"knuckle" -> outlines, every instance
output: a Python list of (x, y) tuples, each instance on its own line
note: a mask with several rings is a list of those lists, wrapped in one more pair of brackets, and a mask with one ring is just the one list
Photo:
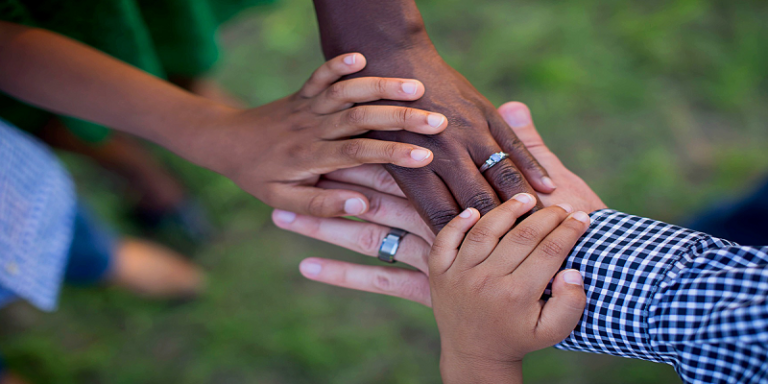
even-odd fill
[(445, 227), (458, 213), (451, 209), (436, 209), (432, 210), (429, 210), (425, 213), (429, 221), (435, 229), (439, 230)]
[(358, 235), (358, 245), (366, 252), (370, 253), (377, 252), (379, 246), (382, 239), (383, 238), (378, 230), (371, 226), (366, 226)]
[(563, 256), (565, 249), (563, 245), (556, 241), (552, 240), (546, 240), (539, 244), (539, 248), (544, 255), (554, 258)]
[(330, 99), (337, 100), (343, 99), (346, 92), (344, 82), (339, 82), (333, 84), (327, 88), (326, 92), (326, 96)]
[(530, 226), (524, 225), (520, 225), (510, 233), (514, 242), (523, 245), (528, 245), (532, 244), (536, 242), (539, 236), (539, 232), (534, 228)]
[(465, 242), (477, 244), (483, 244), (493, 239), (495, 237), (488, 228), (483, 226), (476, 226), (466, 235)]
[(362, 155), (364, 151), (364, 147), (362, 142), (358, 140), (348, 140), (341, 145), (341, 153), (345, 156), (349, 158), (356, 159)]
[(484, 191), (473, 193), (467, 201), (467, 205), (470, 207), (476, 208), (481, 214), (485, 214), (497, 206), (496, 200), (494, 196)]
[(318, 83), (322, 81), (322, 77), (323, 67), (320, 67), (311, 74), (309, 78), (305, 84), (309, 84)]
[(578, 237), (582, 234), (587, 224), (577, 220), (573, 219), (567, 219), (560, 225), (564, 228), (570, 231), (570, 235)]
[(325, 211), (326, 205), (328, 201), (327, 196), (321, 193), (318, 193), (311, 197), (308, 203), (308, 207), (307, 209), (310, 214), (314, 216), (325, 216)]
[(397, 113), (398, 113), (397, 119), (400, 123), (405, 124), (412, 118), (415, 113), (414, 109), (410, 108), (404, 107), (399, 109)]
[(368, 196), (369, 204), (369, 208), (367, 213), (373, 217), (385, 216), (386, 212), (386, 204), (384, 204), (384, 200), (382, 196), (377, 194), (373, 194), (372, 196)]
[(475, 129), (478, 127), (487, 127), (488, 125), (485, 119), (473, 116), (466, 116), (463, 114), (458, 115), (453, 115), (448, 117), (449, 121), (449, 126), (456, 128), (460, 128)]
[(399, 150), (401, 146), (399, 143), (390, 142), (383, 147), (383, 151), (386, 158), (389, 159), (394, 159), (398, 153)]
[(378, 273), (373, 280), (374, 287), (381, 291), (386, 292), (391, 292), (393, 284), (389, 276), (385, 274)]
[(375, 92), (379, 95), (383, 95), (382, 96), (387, 94), (389, 80), (385, 78), (377, 78), (377, 80), (373, 83)]
[(355, 126), (364, 124), (367, 118), (366, 108), (359, 107), (348, 109), (345, 113), (345, 121), (349, 124)]
[(374, 183), (375, 188), (380, 191), (384, 192), (389, 191), (396, 189), (397, 184), (393, 177), (383, 168), (381, 168), (375, 176)]
[(531, 155), (527, 154), (521, 165), (524, 169), (529, 170), (542, 170), (543, 168), (539, 162)]
[(409, 299), (417, 299), (423, 297), (428, 293), (424, 291), (429, 287), (425, 287), (412, 280), (399, 278), (399, 279), (381, 272), (376, 274), (373, 280), (373, 286), (378, 290), (404, 298)]
[(493, 178), (496, 185), (500, 190), (520, 190), (525, 183), (524, 178), (519, 171), (514, 168), (511, 164), (504, 164), (504, 166), (497, 171)]

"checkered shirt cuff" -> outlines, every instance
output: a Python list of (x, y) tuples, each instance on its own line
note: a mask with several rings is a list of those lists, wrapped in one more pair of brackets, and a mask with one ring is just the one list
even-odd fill
[(555, 346), (560, 349), (600, 353), (672, 364), (684, 381), (692, 383), (749, 382), (757, 377), (768, 378), (766, 346), (768, 333), (768, 248), (745, 247), (698, 232), (657, 221), (610, 210), (600, 210), (591, 214), (592, 223), (587, 233), (580, 239), (564, 267), (579, 270), (584, 278), (587, 305), (580, 323), (567, 339)]

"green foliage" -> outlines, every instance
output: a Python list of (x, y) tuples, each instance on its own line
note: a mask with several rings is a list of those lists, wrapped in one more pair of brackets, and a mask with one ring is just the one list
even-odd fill
[[(529, 103), (544, 139), (569, 167), (586, 179), (611, 207), (664, 220), (680, 221), (696, 210), (742, 190), (768, 170), (767, 133), (768, 3), (759, 1), (691, 0), (642, 0), (620, 1), (421, 0), (419, 4), (433, 40), (444, 57), (497, 105), (513, 99)], [(439, 339), (429, 309), (397, 299), (346, 291), (303, 280), (296, 267), (302, 257), (320, 256), (373, 263), (349, 252), (277, 230), (269, 221), (269, 209), (227, 180), (159, 151), (208, 207), (221, 232), (213, 242), (194, 252), (195, 259), (210, 271), (210, 290), (198, 301), (177, 305), (151, 303), (111, 289), (66, 289), (58, 312), (44, 315), (22, 306), (7, 314), (0, 332), (0, 349), (12, 367), (40, 383), (439, 383), (438, 361)], [(322, 61), (311, 1), (286, 0), (271, 7), (250, 11), (233, 20), (220, 34), (225, 53), (215, 75), (226, 87), (255, 106), (293, 93)], [(610, 357), (562, 352), (551, 349), (532, 354), (526, 363), (526, 375), (531, 383), (642, 383), (679, 382), (670, 367)], [(80, 159), (68, 159), (85, 197), (123, 230), (135, 231), (121, 210), (120, 186)]]

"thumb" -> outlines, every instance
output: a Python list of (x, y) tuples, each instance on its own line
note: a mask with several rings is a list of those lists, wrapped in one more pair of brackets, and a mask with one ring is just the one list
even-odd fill
[(539, 147), (545, 147), (544, 142), (533, 124), (530, 111), (528, 107), (524, 103), (513, 101), (504, 104), (498, 108), (498, 111), (508, 125), (511, 127), (515, 134), (529, 150)]
[(355, 191), (345, 190), (332, 190), (305, 186), (287, 185), (274, 192), (275, 200), (269, 203), (274, 207), (283, 210), (319, 217), (350, 216), (356, 216), (365, 213), (368, 209), (370, 205), (368, 199), (361, 193)]
[(549, 339), (545, 341), (552, 345), (564, 340), (576, 327), (583, 313), (586, 303), (586, 295), (584, 290), (582, 277), (577, 270), (570, 269), (559, 272), (555, 277), (552, 286), (552, 297), (547, 301), (542, 310), (538, 330)]

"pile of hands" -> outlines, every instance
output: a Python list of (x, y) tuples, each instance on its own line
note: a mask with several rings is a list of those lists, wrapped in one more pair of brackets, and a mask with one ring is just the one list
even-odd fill
[[(524, 104), (510, 101), (497, 110), (478, 94), (462, 94), (464, 110), (450, 113), (434, 91), (425, 102), (426, 85), (415, 79), (352, 76), (366, 68), (366, 58), (356, 52), (331, 59), (314, 73), (298, 93), (264, 106), (226, 115), (215, 135), (206, 140), (208, 147), (227, 146), (226, 154), (205, 165), (233, 179), (240, 187), (274, 207), (273, 220), (278, 227), (375, 257), (391, 227), (407, 231), (396, 253), (397, 260), (416, 269), (364, 265), (309, 257), (300, 264), (301, 273), (309, 279), (348, 288), (400, 297), (433, 307), (442, 340), (441, 370), (445, 381), (469, 382), (469, 374), (478, 380), (493, 380), (494, 373), (516, 382), (524, 354), (561, 342), (577, 325), (586, 301), (581, 275), (575, 270), (558, 271), (574, 245), (589, 226), (589, 213), (606, 207), (598, 196), (548, 150), (532, 123), (530, 112)], [(269, 128), (257, 131), (260, 138), (239, 146), (216, 138), (242, 137), (242, 130), (255, 126)], [(483, 174), (478, 169), (490, 154), (503, 151), (510, 156)], [(464, 117), (482, 114), (482, 123), (469, 121)], [(541, 299), (548, 288), (551, 295), (547, 300)]]

